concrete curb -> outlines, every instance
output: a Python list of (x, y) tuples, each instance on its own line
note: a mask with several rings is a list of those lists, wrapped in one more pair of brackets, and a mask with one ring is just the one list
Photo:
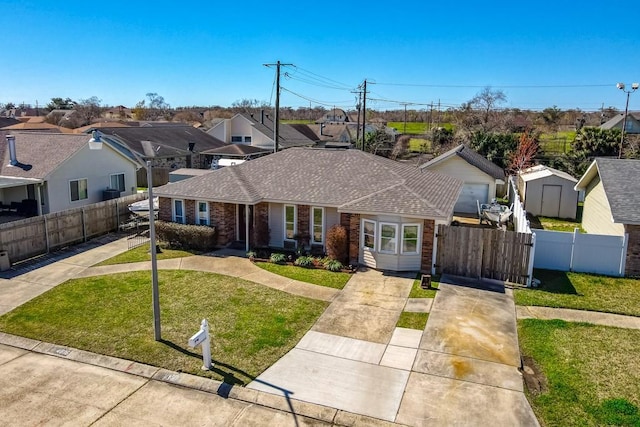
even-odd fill
[(403, 425), (320, 405), (305, 402), (278, 395), (230, 385), (219, 381), (190, 374), (177, 372), (140, 363), (72, 348), (0, 332), (0, 344), (42, 354), (108, 369), (145, 378), (150, 381), (156, 381), (217, 395), (223, 398), (236, 400), (272, 409), (339, 426), (355, 426), (362, 425), (383, 427)]

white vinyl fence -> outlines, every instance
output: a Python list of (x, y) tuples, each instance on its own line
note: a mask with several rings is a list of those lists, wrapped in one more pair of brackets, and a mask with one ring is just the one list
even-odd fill
[(624, 276), (628, 239), (628, 235), (622, 236), (582, 234), (576, 229), (573, 233), (541, 230), (535, 230), (536, 244), (533, 267), (538, 268), (565, 271), (570, 271), (601, 274), (612, 276)]
[(515, 184), (515, 178), (512, 176), (508, 176), (508, 196), (509, 200), (512, 205), (513, 214), (514, 230), (515, 231), (523, 233), (532, 233), (528, 219), (527, 221), (526, 213), (521, 202), (517, 188)]

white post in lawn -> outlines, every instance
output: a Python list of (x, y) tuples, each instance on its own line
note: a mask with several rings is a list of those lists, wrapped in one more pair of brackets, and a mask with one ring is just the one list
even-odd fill
[(202, 349), (203, 359), (203, 363), (202, 370), (211, 370), (213, 367), (211, 355), (210, 343), (209, 326), (207, 320), (203, 319), (201, 323), (200, 330), (189, 339), (188, 344), (191, 347), (195, 347), (201, 345)]
[(149, 224), (150, 246), (151, 259), (152, 279), (152, 294), (153, 306), (154, 328), (154, 337), (155, 341), (161, 341), (161, 327), (160, 316), (159, 293), (156, 244), (155, 221), (155, 215), (153, 195), (152, 166), (152, 161), (146, 161), (148, 193), (149, 203)]

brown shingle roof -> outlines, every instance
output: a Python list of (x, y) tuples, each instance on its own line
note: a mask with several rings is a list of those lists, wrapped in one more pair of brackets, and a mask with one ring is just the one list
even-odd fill
[(64, 162), (88, 143), (88, 136), (86, 135), (27, 132), (11, 132), (15, 136), (16, 152), (17, 159), (20, 163), (32, 165), (31, 170), (26, 171), (18, 167), (10, 166), (10, 157), (5, 137), (1, 135), (3, 140), (0, 144), (0, 175), (27, 178), (44, 179)]
[(351, 212), (396, 214), (425, 218), (449, 218), (463, 184), (457, 179), (402, 164), (389, 159), (355, 150), (341, 150), (292, 148), (239, 165), (223, 168), (205, 176), (163, 186), (155, 190), (158, 196), (252, 204), (264, 201), (337, 207), (340, 211)]

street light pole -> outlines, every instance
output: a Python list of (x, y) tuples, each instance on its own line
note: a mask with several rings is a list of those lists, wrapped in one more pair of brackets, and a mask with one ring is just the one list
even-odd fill
[(622, 155), (623, 146), (624, 142), (624, 138), (626, 127), (630, 94), (638, 89), (639, 85), (638, 83), (632, 83), (631, 90), (625, 90), (625, 83), (618, 83), (617, 88), (621, 90), (627, 94), (626, 101), (625, 112), (623, 120), (621, 136), (618, 158), (620, 159)]
[(161, 341), (161, 327), (160, 316), (159, 293), (157, 259), (156, 234), (155, 231), (155, 214), (153, 194), (152, 167), (152, 162), (148, 160), (146, 162), (149, 205), (149, 226), (150, 246), (151, 258), (152, 280), (153, 318), (154, 316), (154, 335), (155, 341)]

